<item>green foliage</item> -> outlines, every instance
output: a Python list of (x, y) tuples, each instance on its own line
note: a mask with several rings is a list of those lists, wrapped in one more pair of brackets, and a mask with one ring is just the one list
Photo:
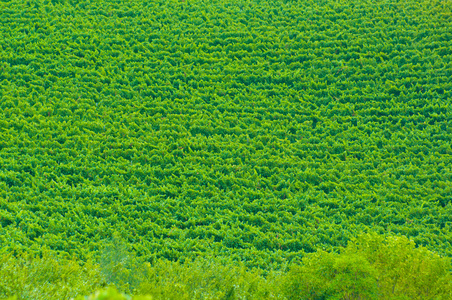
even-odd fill
[(88, 294), (92, 291), (99, 288), (104, 282), (101, 276), (99, 276), (99, 268), (97, 265), (87, 262), (81, 267), (78, 262), (66, 259), (56, 258), (46, 252), (40, 257), (24, 254), (18, 257), (14, 257), (9, 254), (2, 254), (0, 257), (0, 298), (4, 299), (10, 297), (17, 300), (28, 299), (67, 299), (80, 295)]
[[(107, 259), (102, 264), (109, 282), (134, 290), (134, 263), (125, 257), (101, 254), (105, 242), (118, 232), (143, 261), (167, 260), (183, 262), (200, 256), (243, 262), (248, 268), (279, 269), (318, 249), (338, 249), (359, 233), (371, 229), (381, 234), (404, 235), (432, 251), (452, 257), (452, 184), (452, 110), (451, 1), (406, 0), (402, 1), (223, 0), (87, 1), (12, 0), (0, 2), (0, 248), (11, 253), (26, 251), (38, 254), (45, 248), (62, 257), (74, 256), (81, 261)], [(123, 274), (113, 271), (123, 264)]]
[(107, 289), (98, 291), (95, 293), (87, 297), (80, 296), (74, 299), (75, 300), (150, 300), (154, 299), (150, 296), (129, 296), (125, 294), (119, 292), (114, 288), (109, 288)]
[(279, 294), (275, 280), (279, 278), (277, 274), (273, 274), (265, 279), (258, 270), (247, 270), (243, 265), (237, 266), (232, 264), (224, 265), (210, 261), (202, 260), (184, 262), (183, 264), (176, 262), (169, 263), (164, 261), (160, 261), (153, 266), (149, 265), (146, 266), (146, 275), (138, 293), (152, 295), (153, 299), (239, 299), (263, 299), (276, 298)]
[(103, 251), (100, 261), (101, 274), (107, 283), (129, 294), (148, 295), (155, 299), (261, 299), (269, 297), (277, 292), (274, 280), (279, 276), (275, 273), (271, 273), (265, 280), (260, 270), (248, 270), (244, 265), (231, 262), (223, 263), (215, 259), (208, 259), (199, 258), (195, 260), (187, 260), (182, 263), (180, 261), (174, 262), (159, 259), (151, 263), (145, 262), (129, 249), (123, 239), (116, 235)]
[(284, 287), (285, 294), (288, 299), (404, 299), (451, 299), (452, 283), (451, 262), (449, 258), (444, 258), (421, 247), (416, 248), (414, 242), (404, 237), (391, 237), (385, 238), (375, 234), (361, 235), (339, 253), (319, 251), (304, 257), (302, 266), (292, 267), (285, 280)]
[(379, 289), (379, 294), (382, 299), (450, 299), (452, 296), (452, 285), (451, 262), (450, 258), (444, 258), (433, 252), (428, 251), (425, 247), (420, 246), (416, 247), (415, 243), (403, 236), (399, 237), (387, 238), (375, 234), (371, 235), (362, 235), (351, 243), (346, 249), (344, 255), (359, 255), (364, 258), (370, 263), (377, 272), (377, 277)]
[[(287, 271), (267, 272), (257, 269), (248, 269), (242, 264), (231, 261), (224, 263), (215, 258), (208, 259), (200, 258), (183, 262), (175, 262), (159, 259), (151, 263), (139, 263), (140, 259), (124, 245), (124, 241), (116, 235), (112, 245), (108, 245), (104, 251), (105, 260), (98, 265), (89, 263), (81, 266), (75, 261), (57, 259), (46, 254), (42, 257), (23, 256), (16, 258), (9, 255), (2, 255), (0, 262), (0, 298), (9, 297), (16, 299), (91, 299), (95, 300), (200, 299), (302, 299), (306, 300), (331, 299), (343, 300), (360, 299), (379, 299), (386, 300), (417, 299), (434, 300), (451, 298), (452, 284), (451, 260), (440, 256), (421, 247), (416, 247), (413, 241), (403, 237), (385, 237), (374, 234), (363, 234), (356, 238), (338, 253), (320, 250), (305, 256), (301, 265), (291, 264)], [(114, 259), (110, 251), (116, 250), (120, 252)]]
[(100, 261), (99, 263), (101, 272), (107, 283), (115, 286), (123, 291), (132, 292), (136, 291), (137, 287), (143, 279), (143, 271), (142, 263), (129, 250), (125, 241), (118, 236), (116, 234), (111, 241), (106, 245), (101, 254)]
[(288, 276), (286, 287), (286, 292), (288, 299), (377, 299), (377, 290), (378, 290), (376, 273), (369, 263), (364, 257), (357, 255), (341, 255), (334, 253), (328, 253), (323, 251), (319, 251), (309, 255), (303, 260), (304, 264), (300, 267), (293, 267)]

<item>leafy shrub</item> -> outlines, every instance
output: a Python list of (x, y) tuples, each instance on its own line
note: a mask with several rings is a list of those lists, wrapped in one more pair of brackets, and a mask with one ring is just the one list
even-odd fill
[(452, 299), (452, 294), (451, 258), (446, 257), (442, 257), (435, 253), (427, 250), (424, 246), (416, 246), (414, 242), (403, 236), (391, 237), (385, 238), (375, 234), (363, 235), (349, 244), (345, 250), (344, 255), (358, 255), (362, 257), (376, 270), (378, 285), (378, 294), (381, 299)]
[(404, 237), (391, 237), (385, 238), (375, 234), (365, 234), (358, 237), (339, 253), (320, 251), (308, 255), (304, 258), (301, 266), (293, 266), (288, 273), (283, 286), (284, 293), (288, 299), (397, 299), (450, 299), (452, 295), (452, 283), (451, 262), (449, 258), (443, 258), (432, 252), (428, 251), (423, 247), (415, 247), (414, 242)]
[(138, 294), (146, 294), (150, 295), (155, 299), (231, 299), (264, 299), (278, 296), (278, 292), (275, 288), (275, 284), (274, 280), (279, 277), (275, 274), (271, 275), (267, 278), (263, 277), (260, 271), (256, 270), (248, 270), (242, 265), (237, 266), (232, 263), (225, 265), (211, 261), (200, 259), (202, 260), (189, 261), (182, 263), (174, 262), (160, 261), (154, 265), (146, 265), (146, 276), (142, 284), (138, 290)]
[[(183, 262), (175, 262), (159, 259), (152, 263), (144, 263), (124, 246), (124, 241), (117, 237), (113, 239), (118, 246), (109, 245), (105, 249), (118, 249), (120, 253), (113, 259), (108, 255), (110, 263), (103, 266), (89, 263), (81, 266), (76, 261), (62, 260), (45, 254), (42, 258), (23, 255), (17, 258), (7, 255), (0, 257), (0, 297), (16, 297), (13, 299), (67, 299), (71, 297), (77, 300), (90, 299), (96, 300), (163, 299), (300, 299), (308, 300), (327, 299), (347, 300), (358, 299), (404, 300), (413, 299), (451, 299), (452, 283), (451, 261), (421, 247), (416, 247), (415, 243), (404, 237), (384, 237), (374, 234), (363, 234), (351, 242), (338, 253), (321, 250), (307, 255), (303, 258), (301, 265), (290, 265), (288, 271), (264, 271), (257, 269), (247, 269), (244, 265), (231, 261), (200, 258)], [(101, 289), (108, 284), (108, 289)]]
[(2, 254), (0, 257), (0, 298), (13, 297), (18, 300), (27, 299), (68, 299), (75, 296), (88, 294), (92, 291), (101, 287), (105, 282), (99, 274), (99, 269), (98, 265), (86, 261), (82, 266), (76, 261), (58, 258), (46, 252), (40, 257), (23, 253), (20, 257), (15, 257), (9, 254)]
[(154, 299), (150, 296), (131, 296), (118, 292), (117, 289), (110, 287), (110, 288), (98, 291), (93, 294), (89, 296), (79, 296), (72, 300), (150, 300)]
[(293, 267), (288, 274), (286, 292), (288, 299), (377, 299), (377, 279), (375, 271), (364, 257), (357, 255), (340, 255), (336, 253), (329, 253), (322, 251), (310, 254), (304, 259), (302, 267)]

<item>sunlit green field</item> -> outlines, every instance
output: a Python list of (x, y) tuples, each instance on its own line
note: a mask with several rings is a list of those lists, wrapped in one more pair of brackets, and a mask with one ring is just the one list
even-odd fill
[(120, 236), (134, 256), (152, 264), (160, 259), (183, 262), (197, 257), (226, 263), (241, 262), (248, 268), (281, 269), (300, 262), (305, 255), (319, 250), (336, 250), (363, 232), (375, 232), (383, 236), (405, 236), (439, 255), (452, 257), (452, 97), (452, 6), (450, 1), (373, 1), (359, 0), (337, 1), (208, 1), (194, 0), (144, 1), (2, 0), (0, 6), (0, 248), (5, 253), (39, 255), (46, 253), (81, 261), (100, 260), (102, 251), (114, 236)]

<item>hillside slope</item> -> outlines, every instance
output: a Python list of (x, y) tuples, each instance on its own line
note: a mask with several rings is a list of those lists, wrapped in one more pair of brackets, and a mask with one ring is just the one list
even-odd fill
[(401, 234), (441, 254), (451, 256), (452, 188), (452, 118), (451, 114), (452, 72), (451, 1), (202, 1), (198, 0), (162, 1), (11, 1), (0, 1), (0, 245), (3, 250), (39, 252), (45, 248), (84, 259), (97, 251), (118, 231), (141, 257), (176, 260), (200, 255), (230, 258), (266, 269), (300, 258), (305, 253), (342, 246), (360, 231)]

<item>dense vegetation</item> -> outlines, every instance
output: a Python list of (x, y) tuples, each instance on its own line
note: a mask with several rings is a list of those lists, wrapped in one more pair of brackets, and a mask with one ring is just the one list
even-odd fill
[(362, 232), (408, 236), (419, 245), (445, 256), (452, 256), (452, 146), (452, 53), (452, 5), (450, 1), (381, 0), (313, 1), (164, 0), (142, 1), (0, 0), (0, 239), (3, 253), (38, 255), (49, 252), (63, 259), (100, 261), (109, 239), (117, 232), (137, 256), (152, 265), (161, 259), (183, 262), (200, 257), (226, 265), (235, 261), (267, 271), (298, 263), (310, 252), (338, 249)]
[[(122, 290), (137, 295), (134, 300), (160, 299), (164, 300), (207, 299), (370, 299), (399, 300), (452, 299), (452, 274), (450, 270), (451, 262), (449, 258), (442, 258), (422, 247), (416, 248), (414, 242), (402, 237), (384, 238), (378, 235), (370, 234), (360, 236), (338, 253), (316, 252), (303, 257), (303, 266), (294, 266), (279, 272), (272, 271), (264, 276), (260, 270), (248, 270), (241, 264), (235, 265), (231, 263), (223, 265), (211, 260), (199, 259), (184, 263), (159, 260), (152, 265), (144, 262), (127, 249), (127, 245), (116, 238), (115, 243), (104, 249), (103, 261), (99, 264), (86, 263), (83, 267), (71, 260), (56, 259), (47, 254), (40, 258), (26, 255), (18, 258), (3, 256), (0, 261), (0, 298), (15, 295), (16, 299), (69, 299), (84, 300), (89, 291), (111, 284)], [(100, 290), (88, 298), (93, 300), (123, 300), (132, 298), (110, 288), (106, 290)]]

